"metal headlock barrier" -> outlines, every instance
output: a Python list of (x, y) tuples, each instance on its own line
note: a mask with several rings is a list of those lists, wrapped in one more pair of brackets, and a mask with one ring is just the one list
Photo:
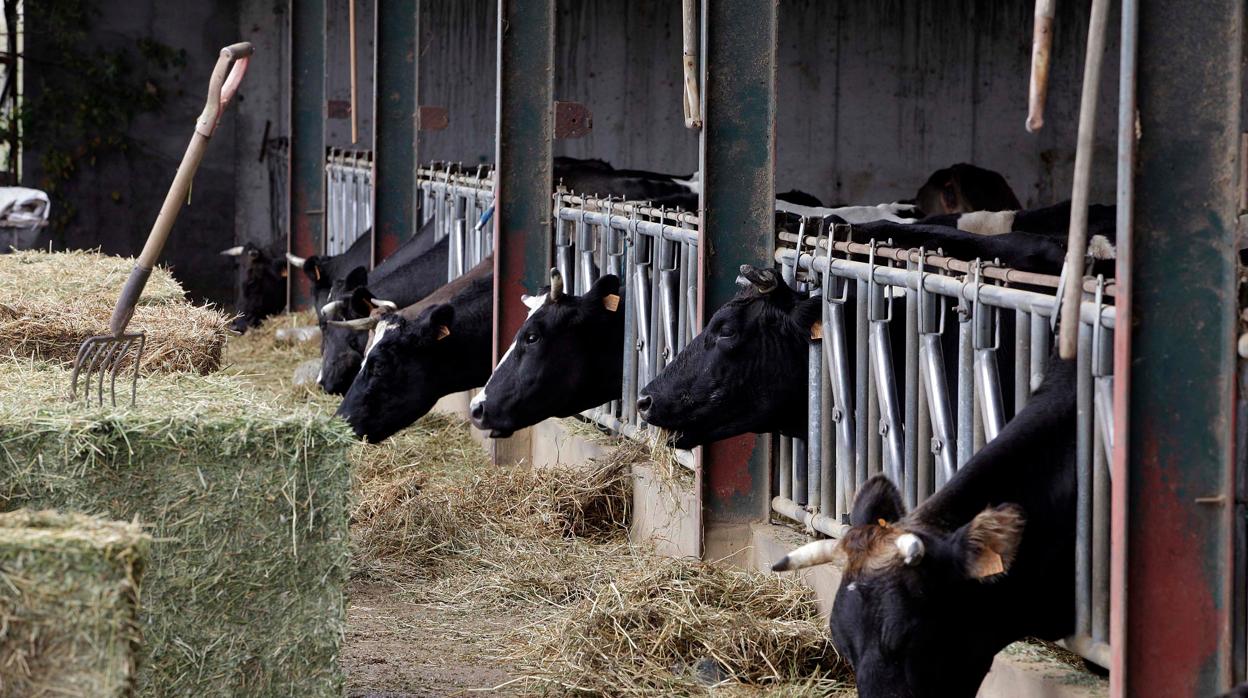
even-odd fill
[[(781, 232), (776, 257), (787, 281), (822, 297), (822, 337), (814, 340), (809, 353), (808, 437), (777, 439), (772, 508), (777, 515), (834, 538), (845, 532), (856, 489), (875, 473), (885, 472), (898, 486), (911, 509), (946, 483), (978, 449), (997, 435), (1010, 413), (1021, 409), (1042, 380), (1053, 341), (1052, 319), (1057, 302), (1057, 277), (1011, 270), (979, 261), (953, 260), (923, 249), (897, 250), (877, 241), (866, 244), (849, 242), (853, 227), (837, 225), (814, 236)], [(1109, 667), (1110, 477), (1108, 458), (1113, 442), (1113, 283), (1099, 279), (1086, 281), (1080, 316), (1077, 368), (1077, 526), (1076, 633), (1065, 641), (1069, 649), (1102, 666)], [(904, 322), (903, 361), (895, 362), (889, 329), (892, 322)], [(1013, 410), (1002, 399), (1002, 378), (1013, 381)], [(945, 356), (941, 337), (956, 341), (956, 355)], [(854, 323), (853, 347), (848, 345), (848, 323)], [(904, 297), (904, 315), (892, 311)], [(1013, 332), (1002, 331), (1013, 315)], [(957, 371), (945, 372), (950, 360)], [(945, 376), (956, 375), (955, 386)]]
[(490, 165), (477, 166), (469, 175), (462, 166), (451, 163), (433, 163), (417, 170), (417, 184), (419, 193), (420, 221), (423, 226), (433, 220), (435, 240), (450, 237), (448, 261), (448, 281), (458, 277), (474, 267), (494, 250), (493, 226), (488, 224), (493, 211), (493, 171)]
[(270, 221), (273, 240), (289, 240), (290, 186), (289, 182), (290, 166), (290, 138), (281, 137), (268, 140), (265, 145), (265, 156), (268, 174), (270, 205)]
[(329, 148), (326, 157), (326, 205), (327, 215), (325, 255), (334, 255), (343, 253), (364, 234), (373, 228), (373, 151)]
[[(671, 361), (699, 331), (696, 313), (698, 276), (697, 272), (698, 216), (693, 213), (656, 208), (644, 203), (578, 196), (561, 190), (554, 195), (554, 259), (567, 287), (577, 294), (585, 294), (603, 273), (620, 277), (625, 301), (624, 369), (621, 398), (582, 414), (618, 435), (648, 441), (653, 429), (642, 420), (636, 410), (637, 393)], [(695, 462), (692, 452), (677, 449), (675, 461), (692, 470)]]

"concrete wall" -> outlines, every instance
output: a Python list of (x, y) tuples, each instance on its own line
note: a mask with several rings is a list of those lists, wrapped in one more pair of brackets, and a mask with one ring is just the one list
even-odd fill
[[(147, 37), (187, 52), (188, 64), (175, 79), (160, 80), (167, 99), (162, 113), (138, 116), (127, 133), (134, 145), (126, 151), (83, 164), (73, 185), (55, 193), (58, 200), (73, 202), (79, 213), (63, 234), (44, 233), (41, 244), (62, 248), (101, 248), (108, 253), (137, 255), (153, 223), (193, 131), (195, 120), (203, 107), (210, 73), (220, 48), (239, 39), (238, 3), (234, 0), (194, 3), (173, 3), (156, 0), (133, 0), (111, 3), (95, 17), (86, 48), (133, 48), (139, 38)], [(162, 257), (195, 299), (225, 300), (232, 296), (232, 265), (214, 253), (233, 243), (235, 218), (236, 124), (232, 114), (223, 119), (194, 180), (191, 206), (182, 210)], [(57, 58), (40, 39), (48, 34), (37, 3), (26, 3), (26, 86), (29, 94), (36, 93), (42, 80), (53, 90), (60, 82), (84, 79), (57, 69)], [(28, 148), (24, 155), (24, 184), (39, 187), (43, 177), (37, 150)], [(246, 84), (237, 98), (242, 105), (250, 98), (252, 85)]]
[[(931, 171), (966, 160), (1003, 172), (1025, 205), (1042, 205), (1069, 197), (1088, 9), (1072, 2), (1058, 5), (1047, 127), (1038, 136), (1024, 132), (1033, 4), (1019, 0), (893, 0), (832, 3), (819, 0), (782, 0), (780, 10), (778, 156), (777, 188), (802, 188), (830, 202), (870, 203), (912, 197)], [(696, 169), (697, 135), (683, 127), (679, 62), (681, 45), (679, 3), (670, 0), (598, 1), (561, 0), (558, 6), (555, 98), (583, 102), (593, 111), (594, 131), (583, 139), (556, 142), (554, 154), (605, 158), (617, 165), (683, 173)], [(422, 48), (421, 102), (451, 107), (451, 129), (422, 137), (420, 159), (475, 160), (491, 156), (494, 105), (495, 17), (491, 0), (428, 0)], [(1094, 201), (1112, 201), (1116, 111), (1117, 33), (1111, 30), (1098, 124)]]

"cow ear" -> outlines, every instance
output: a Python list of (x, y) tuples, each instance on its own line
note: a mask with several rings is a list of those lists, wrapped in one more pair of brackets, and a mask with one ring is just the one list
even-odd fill
[(322, 272), (319, 256), (313, 256), (306, 259), (301, 267), (306, 276), (315, 283), (321, 282)]
[(433, 341), (440, 341), (450, 336), (455, 314), (453, 306), (446, 304), (440, 304), (431, 309), (428, 318), (428, 330)]
[(812, 340), (822, 337), (822, 296), (813, 296), (798, 302), (790, 313), (790, 317), (804, 332), (808, 332)]
[(959, 529), (957, 547), (964, 562), (967, 577), (988, 582), (1008, 572), (1017, 552), (1024, 526), (1024, 516), (1021, 508), (1013, 504), (1006, 504), (996, 507), (990, 507), (981, 512), (969, 523)]
[(905, 507), (900, 493), (894, 484), (885, 475), (876, 475), (869, 479), (859, 490), (855, 498), (850, 523), (854, 526), (879, 522), (893, 523), (900, 520), (905, 514)]
[(371, 314), (373, 307), (371, 302), (373, 295), (366, 286), (360, 286), (354, 288), (351, 293), (349, 304), (350, 304), (351, 317), (366, 317)]
[(354, 289), (368, 285), (368, 271), (366, 267), (362, 266), (357, 266), (348, 273), (345, 280), (345, 288), (350, 289)]
[(588, 302), (587, 307), (595, 309), (600, 305), (609, 311), (615, 312), (618, 308), (621, 283), (619, 277), (611, 274), (607, 274), (600, 277), (584, 295), (584, 299)]

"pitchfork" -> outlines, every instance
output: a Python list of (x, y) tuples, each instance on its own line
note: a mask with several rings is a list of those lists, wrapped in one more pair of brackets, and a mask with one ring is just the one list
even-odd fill
[(109, 323), (109, 334), (94, 336), (85, 340), (78, 351), (71, 378), (71, 400), (77, 399), (79, 377), (84, 376), (83, 398), (89, 405), (91, 382), (96, 379), (98, 402), (102, 406), (105, 375), (109, 375), (109, 382), (112, 404), (116, 405), (115, 385), (118, 373), (127, 356), (133, 355), (134, 370), (131, 379), (131, 405), (135, 403), (137, 396), (137, 378), (146, 338), (145, 332), (127, 333), (126, 329), (134, 313), (137, 302), (151, 274), (189, 190), (192, 180), (222, 113), (239, 87), (254, 49), (249, 42), (241, 42), (222, 49), (211, 76), (206, 106), (197, 121), (193, 135), (144, 247), (124, 286)]

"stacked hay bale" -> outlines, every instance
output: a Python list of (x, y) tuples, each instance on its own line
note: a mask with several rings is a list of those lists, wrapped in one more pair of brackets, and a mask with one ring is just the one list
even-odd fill
[[(0, 356), (14, 355), (61, 363), (73, 363), (83, 339), (105, 333), (122, 287), (133, 265), (132, 259), (79, 251), (56, 253), (29, 251), (0, 255), (0, 278), (5, 282), (0, 294)], [(215, 309), (189, 304), (183, 290), (166, 268), (154, 269), (127, 330), (148, 333), (141, 372), (188, 372), (207, 374), (220, 368), (229, 318)], [(129, 366), (130, 356), (122, 365)]]
[(342, 679), (337, 663), (344, 622), (343, 590), (348, 570), (347, 515), (349, 480), (345, 453), (352, 440), (346, 425), (315, 409), (296, 410), (256, 394), (250, 385), (228, 376), (154, 375), (140, 379), (138, 406), (119, 410), (65, 402), (68, 371), (42, 362), (0, 361), (0, 468), (0, 512), (20, 508), (54, 508), (142, 522), (155, 539), (142, 593), (143, 654), (137, 685), (141, 695), (341, 695)]
[(133, 694), (140, 636), (138, 595), (139, 585), (150, 540), (138, 525), (106, 521), (81, 515), (23, 511), (0, 515), (0, 696), (128, 696)]

